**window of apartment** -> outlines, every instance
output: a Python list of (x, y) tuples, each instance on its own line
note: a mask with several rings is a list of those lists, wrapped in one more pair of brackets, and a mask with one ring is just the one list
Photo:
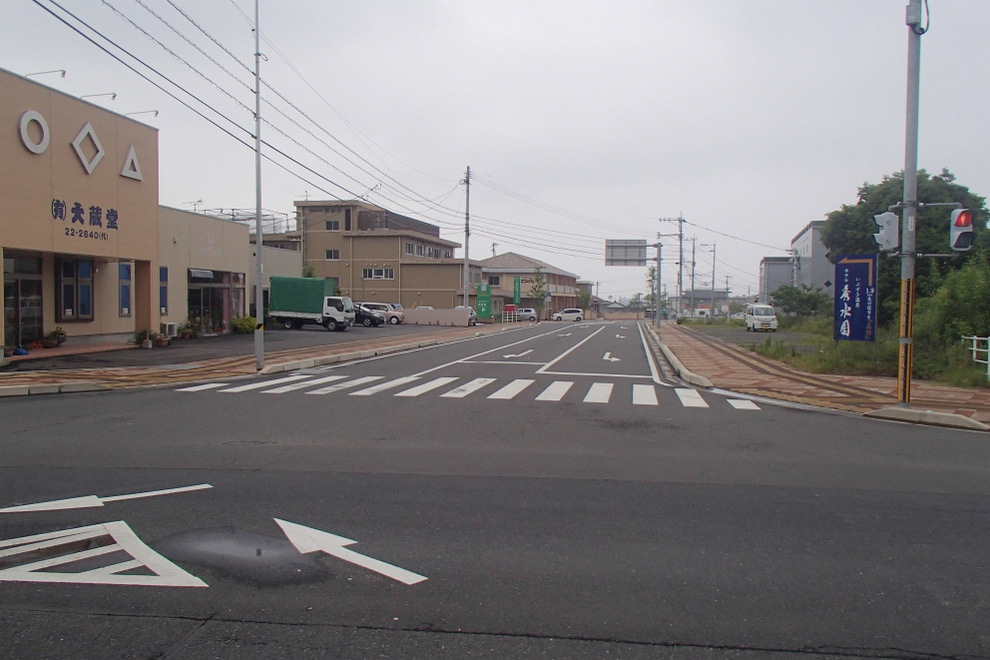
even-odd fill
[(58, 321), (77, 320), (93, 320), (93, 261), (86, 259), (62, 259), (57, 261), (57, 305), (56, 316)]
[(450, 250), (445, 250), (444, 253), (444, 258), (452, 258), (452, 251)]
[(119, 310), (120, 317), (129, 317), (131, 314), (131, 294), (132, 272), (132, 263), (118, 263), (118, 268)]
[(390, 268), (365, 268), (363, 271), (363, 279), (392, 280), (394, 279), (394, 269)]
[(340, 231), (340, 220), (325, 220), (325, 229), (328, 231)]
[(494, 287), (501, 287), (500, 280), (500, 276), (488, 276), (488, 284)]
[(340, 253), (339, 249), (329, 249), (325, 251), (325, 260), (340, 260)]
[(160, 315), (167, 315), (168, 311), (168, 267), (160, 266), (159, 283), (159, 293)]
[(415, 254), (414, 253), (414, 244), (412, 243), (405, 243), (405, 253), (409, 255)]
[(417, 244), (416, 247), (416, 252), (417, 256), (424, 256), (425, 252), (425, 246), (421, 245), (422, 244)]

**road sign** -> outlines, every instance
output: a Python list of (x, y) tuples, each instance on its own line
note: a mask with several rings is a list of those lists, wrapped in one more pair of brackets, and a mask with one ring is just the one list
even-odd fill
[(521, 277), (518, 276), (514, 278), (513, 285), (513, 300), (514, 304), (518, 306), (521, 302)]
[(834, 298), (834, 339), (838, 341), (875, 341), (877, 304), (876, 295), (877, 253), (863, 255), (839, 255), (835, 263), (835, 276), (836, 286)]
[(634, 266), (645, 267), (647, 256), (647, 243), (645, 239), (606, 239), (605, 266)]
[(477, 285), (477, 293), (476, 300), (477, 307), (476, 311), (478, 318), (489, 319), (491, 318), (491, 285), (483, 284), (485, 285)]

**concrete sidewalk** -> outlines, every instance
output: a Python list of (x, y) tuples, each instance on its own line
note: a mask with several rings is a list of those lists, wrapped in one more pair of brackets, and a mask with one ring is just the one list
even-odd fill
[(897, 407), (897, 383), (896, 378), (810, 374), (798, 371), (783, 363), (764, 358), (748, 350), (672, 322), (663, 322), (659, 334), (661, 344), (688, 381), (698, 386), (719, 388), (745, 394), (854, 412), (866, 415), (902, 421), (990, 431), (990, 388), (958, 388), (912, 379), (911, 406)]

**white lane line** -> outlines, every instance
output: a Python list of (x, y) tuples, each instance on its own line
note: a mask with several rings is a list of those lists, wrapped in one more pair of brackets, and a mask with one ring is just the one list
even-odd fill
[(684, 407), (692, 408), (707, 408), (709, 407), (700, 394), (700, 393), (693, 389), (687, 388), (675, 388), (675, 391), (681, 402)]
[(457, 380), (457, 377), (440, 377), (433, 380), (395, 394), (398, 397), (416, 397), (449, 384)]
[(287, 385), (264, 391), (265, 394), (281, 394), (316, 385), (337, 381), (347, 377), (342, 375), (334, 375), (314, 379), (298, 383)]
[(285, 383), (293, 382), (311, 377), (307, 375), (296, 375), (267, 381), (263, 381), (221, 390), (222, 393), (237, 393), (265, 388), (275, 385), (279, 385)]
[(572, 386), (574, 382), (568, 381), (555, 381), (536, 397), (535, 401), (560, 401)]
[(198, 385), (178, 389), (175, 391), (182, 392), (197, 392), (226, 387), (229, 383), (208, 383), (204, 384)]
[(753, 401), (745, 399), (727, 399), (728, 403), (735, 409), (740, 410), (760, 410), (760, 407)]
[(614, 385), (613, 383), (594, 383), (589, 390), (583, 401), (585, 403), (608, 403), (612, 393)]
[(506, 400), (510, 400), (536, 381), (530, 379), (515, 379), (489, 396), (488, 399)]
[(314, 390), (308, 391), (305, 394), (312, 395), (322, 395), (331, 394), (335, 392), (361, 386), (382, 379), (384, 376), (366, 376), (354, 379), (354, 380), (336, 384)]
[(639, 405), (658, 406), (658, 401), (656, 391), (653, 385), (633, 384), (633, 405)]
[(350, 396), (370, 396), (387, 390), (396, 388), (415, 381), (419, 379), (419, 376), (405, 376), (364, 389), (349, 393)]
[(476, 378), (441, 395), (441, 397), (448, 398), (464, 398), (495, 381), (495, 378)]

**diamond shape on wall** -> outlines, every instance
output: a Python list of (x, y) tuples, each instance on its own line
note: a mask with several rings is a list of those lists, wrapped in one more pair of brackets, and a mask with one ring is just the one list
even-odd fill
[[(102, 159), (105, 154), (104, 150), (94, 130), (88, 121), (76, 137), (71, 144), (82, 164), (90, 175)], [(83, 150), (83, 146), (88, 137), (91, 147), (95, 148), (95, 154), (89, 159)]]

